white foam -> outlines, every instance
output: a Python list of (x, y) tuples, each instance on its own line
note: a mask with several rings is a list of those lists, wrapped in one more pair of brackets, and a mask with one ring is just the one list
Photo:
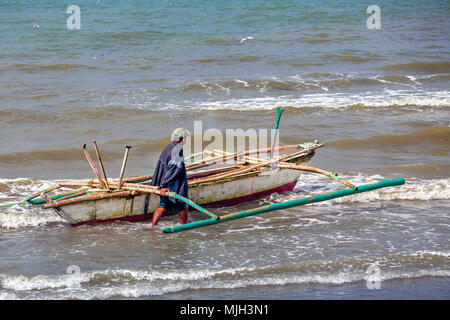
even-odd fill
[(0, 183), (7, 185), (9, 189), (9, 193), (17, 194), (22, 195), (25, 197), (43, 190), (51, 186), (55, 185), (58, 181), (54, 180), (37, 180), (28, 178), (24, 178), (20, 178), (10, 179), (0, 179)]
[[(397, 279), (409, 279), (425, 277), (450, 277), (450, 270), (417, 270), (419, 271), (403, 272), (381, 272), (381, 275), (380, 280), (383, 281)], [(367, 281), (367, 278), (363, 279)]]
[(0, 300), (14, 300), (18, 299), (16, 295), (17, 294), (5, 292), (0, 292)]
[[(34, 276), (19, 276), (2, 275), (2, 286), (7, 289), (16, 291), (13, 293), (0, 293), (0, 298), (51, 299), (105, 299), (118, 296), (135, 298), (145, 296), (152, 296), (187, 290), (214, 289), (232, 289), (256, 286), (280, 286), (294, 284), (340, 284), (371, 280), (366, 272), (349, 272), (345, 271), (332, 273), (322, 272), (316, 272), (305, 274), (290, 274), (282, 275), (275, 273), (270, 268), (264, 273), (264, 268), (258, 268), (258, 274), (254, 268), (248, 268), (220, 270), (184, 270), (162, 271), (114, 270), (98, 271), (69, 275), (46, 276), (42, 275)], [(428, 270), (402, 271), (387, 271), (382, 266), (380, 280), (420, 278), (425, 276), (450, 277), (450, 270), (438, 270), (432, 269)], [(106, 282), (101, 280), (101, 276), (114, 277)], [(138, 282), (130, 284), (129, 277)], [(232, 275), (223, 279), (224, 274)], [(87, 285), (91, 280), (96, 280), (91, 284)]]
[(450, 256), (450, 252), (434, 251), (430, 251), (424, 250), (426, 251), (418, 251), (414, 254), (412, 255), (418, 255), (423, 257), (425, 255), (429, 255), (443, 257), (449, 258)]
[(333, 223), (331, 222), (325, 221), (313, 218), (302, 217), (298, 219), (301, 223), (294, 224), (290, 224), (291, 227), (309, 227), (315, 225), (319, 225)]
[[(207, 281), (192, 283), (185, 283), (181, 282), (175, 283), (170, 283), (159, 286), (150, 286), (145, 283), (139, 283), (132, 285), (122, 285), (114, 287), (102, 288), (97, 288), (84, 292), (80, 292), (64, 294), (59, 294), (56, 298), (61, 299), (75, 298), (76, 299), (104, 299), (116, 296), (131, 297), (135, 298), (145, 296), (151, 296), (160, 295), (188, 290), (215, 289), (233, 289), (250, 287), (255, 286), (279, 286), (297, 284), (342, 284), (370, 280), (365, 273), (354, 274), (350, 274), (346, 272), (334, 273), (336, 274), (326, 275), (288, 276), (273, 275), (268, 277), (248, 279), (238, 279), (226, 281)], [(402, 273), (389, 272), (382, 275), (381, 280), (384, 281), (394, 279), (415, 278), (427, 276), (450, 276), (450, 271), (425, 271)]]
[(300, 97), (293, 97), (292, 95), (274, 96), (268, 96), (264, 97), (221, 100), (192, 103), (186, 107), (193, 109), (218, 110), (231, 110), (240, 111), (263, 110), (272, 110), (281, 105), (288, 106), (294, 108), (308, 108), (315, 107), (331, 109), (340, 109), (360, 106), (358, 107), (375, 108), (396, 106), (399, 107), (413, 106), (426, 107), (450, 107), (450, 92), (446, 91), (434, 92), (421, 92), (405, 90), (386, 90), (383, 94), (375, 95), (367, 95), (336, 93), (305, 94)]
[[(162, 295), (173, 292), (180, 292), (185, 290), (214, 289), (231, 289), (258, 286), (280, 286), (292, 284), (341, 284), (369, 280), (373, 280), (367, 272), (366, 268), (374, 264), (380, 268), (380, 281), (395, 279), (408, 279), (424, 277), (450, 277), (450, 271), (448, 265), (449, 252), (424, 250), (410, 253), (403, 253), (375, 256), (361, 260), (356, 259), (321, 261), (305, 261), (280, 265), (271, 265), (256, 267), (226, 268), (210, 269), (201, 268), (183, 269), (134, 270), (127, 269), (107, 270), (101, 270), (59, 275), (18, 275), (4, 274), (0, 275), (1, 288), (14, 292), (0, 291), (0, 298), (38, 299), (105, 299), (118, 296), (134, 298), (144, 296)], [(433, 265), (429, 265), (429, 255), (440, 257)]]
[(1, 283), (2, 287), (8, 289), (19, 291), (39, 290), (51, 288), (60, 288), (64, 287), (69, 288), (79, 288), (83, 282), (88, 282), (95, 275), (86, 273), (73, 273), (75, 274), (57, 275), (38, 275), (34, 276), (14, 275), (0, 275)]
[[(359, 94), (336, 92), (330, 93), (328, 88), (318, 83), (313, 82), (308, 85), (321, 89), (323, 91), (319, 93), (302, 94), (300, 97), (296, 94), (282, 95), (270, 95), (263, 86), (258, 90), (262, 96), (249, 98), (242, 98), (218, 99), (212, 91), (206, 89), (206, 94), (212, 98), (205, 101), (187, 100), (181, 104), (170, 102), (166, 102), (158, 105), (158, 110), (213, 110), (255, 111), (262, 110), (273, 110), (281, 105), (299, 109), (308, 108), (343, 109), (354, 107), (375, 108), (389, 107), (393, 106), (400, 107), (414, 106), (423, 107), (445, 108), (450, 106), (450, 91), (439, 91), (429, 92), (412, 89), (406, 90), (394, 90), (386, 89), (378, 94)], [(129, 108), (145, 109), (149, 108), (154, 109), (155, 101), (144, 99), (144, 101), (132, 103)], [(221, 90), (227, 92), (228, 97), (230, 93), (230, 89), (219, 85), (215, 86)], [(108, 105), (116, 105), (116, 103), (112, 103)]]
[(437, 180), (415, 182), (413, 180), (409, 184), (407, 180), (406, 185), (399, 186), (394, 188), (380, 189), (369, 192), (359, 194), (345, 198), (339, 198), (332, 200), (338, 203), (349, 202), (362, 202), (383, 201), (406, 200), (446, 200), (450, 199), (450, 179), (435, 179)]
[[(18, 205), (0, 210), (0, 227), (9, 228), (16, 228), (32, 226), (39, 226), (54, 222), (63, 222), (64, 220), (52, 212), (47, 210), (45, 211), (36, 206), (25, 205), (25, 206)], [(0, 199), (8, 199), (8, 201), (2, 202), (0, 205), (6, 205), (9, 203), (16, 203), (21, 201), (32, 194), (35, 194), (56, 184), (62, 180), (38, 180), (20, 177), (22, 178), (8, 179), (0, 179), (0, 183), (4, 184), (8, 187), (6, 193), (0, 193)], [(63, 192), (69, 190), (66, 188), (58, 189)]]
[(233, 229), (229, 229), (224, 232), (225, 234), (232, 233), (238, 233), (251, 231), (262, 230), (278, 228), (275, 226), (268, 226), (252, 225), (251, 227), (247, 228)]
[[(0, 212), (0, 227), (7, 228), (14, 228), (27, 227), (34, 226), (32, 227), (41, 226), (49, 223), (58, 222), (65, 222), (62, 218), (52, 212), (53, 213), (44, 213), (46, 212), (38, 213), (32, 213), (28, 212), (18, 213), (15, 212), (7, 213)], [(23, 210), (27, 210), (26, 208), (22, 208)]]
[[(450, 199), (450, 179), (435, 179), (425, 180), (414, 178), (405, 179), (404, 185), (380, 189), (340, 198), (333, 199), (330, 203), (365, 202), (405, 200), (446, 200)], [(343, 186), (324, 177), (313, 175), (303, 175), (295, 187), (295, 191), (303, 196), (309, 196), (309, 192), (315, 194), (334, 190), (341, 189)], [(356, 176), (344, 175), (340, 175), (340, 177), (356, 185), (369, 184), (387, 178), (377, 175), (368, 176), (360, 174)], [(298, 194), (290, 194), (289, 200), (298, 198)]]

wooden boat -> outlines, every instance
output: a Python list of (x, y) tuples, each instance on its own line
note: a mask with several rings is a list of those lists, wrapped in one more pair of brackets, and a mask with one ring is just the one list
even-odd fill
[[(315, 150), (325, 145), (316, 141), (307, 143), (253, 150), (237, 153), (228, 153), (220, 150), (204, 151), (190, 156), (185, 160), (189, 186), (189, 199), (172, 192), (166, 192), (164, 195), (184, 202), (193, 208), (209, 216), (209, 218), (163, 229), (164, 233), (172, 233), (224, 222), (270, 211), (283, 209), (312, 203), (386, 187), (404, 184), (404, 178), (387, 180), (358, 187), (340, 178), (336, 173), (303, 165), (314, 156)], [(150, 186), (152, 175), (122, 179), (130, 147), (127, 146), (119, 179), (107, 180), (97, 145), (94, 140), (94, 145), (103, 177), (99, 174), (84, 145), (83, 150), (97, 179), (90, 179), (62, 182), (27, 198), (19, 204), (43, 204), (43, 209), (51, 209), (73, 226), (116, 221), (141, 221), (151, 219), (159, 204), (161, 191), (158, 187)], [(324, 175), (343, 184), (347, 188), (324, 194), (265, 206), (224, 215), (218, 215), (211, 212), (207, 208), (238, 204), (279, 192), (290, 191), (294, 188), (302, 172), (310, 172)], [(49, 195), (55, 190), (62, 188), (79, 188), (61, 194)], [(277, 132), (282, 109), (278, 108), (276, 131)], [(280, 155), (274, 156), (276, 150)], [(12, 206), (7, 205), (0, 208)], [(233, 164), (229, 165), (230, 160)]]
[[(134, 182), (131, 186), (126, 182), (121, 191), (96, 188), (97, 184), (93, 180), (67, 181), (58, 184), (62, 187), (74, 187), (89, 186), (86, 190), (66, 193), (48, 198), (49, 203), (44, 204), (44, 209), (52, 209), (70, 224), (74, 226), (104, 222), (123, 221), (140, 221), (151, 219), (159, 204), (160, 196), (156, 193), (147, 193), (139, 192), (140, 188), (150, 188), (150, 176), (128, 178), (125, 180)], [(203, 164), (196, 162), (188, 165), (189, 199), (199, 205), (207, 207), (219, 207), (233, 205), (249, 201), (275, 193), (291, 191), (295, 186), (302, 171), (288, 168), (279, 168), (275, 170), (266, 172), (259, 167), (248, 171), (244, 169), (249, 165), (244, 160), (244, 164), (238, 164), (205, 170), (199, 170)], [(292, 165), (306, 162), (313, 157), (315, 150), (324, 145), (316, 142), (285, 146), (290, 149), (295, 148), (296, 152), (284, 155)], [(208, 153), (213, 159), (217, 160), (225, 156), (223, 151), (216, 150)], [(35, 204), (42, 204), (45, 200), (41, 198), (37, 198), (29, 202)], [(116, 180), (110, 180), (109, 185), (113, 187), (117, 184)], [(135, 192), (125, 189), (135, 187)], [(242, 172), (232, 172), (237, 170)]]

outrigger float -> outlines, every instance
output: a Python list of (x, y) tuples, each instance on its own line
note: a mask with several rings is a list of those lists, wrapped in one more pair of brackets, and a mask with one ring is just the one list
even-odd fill
[[(185, 158), (189, 189), (189, 199), (172, 192), (165, 192), (166, 196), (174, 198), (186, 203), (191, 207), (209, 216), (207, 219), (164, 228), (161, 232), (172, 233), (220, 223), (276, 210), (280, 210), (370, 191), (381, 188), (405, 184), (404, 178), (385, 180), (370, 184), (357, 186), (339, 177), (336, 173), (304, 165), (308, 161), (314, 156), (315, 150), (325, 145), (316, 141), (307, 143), (275, 147), (251, 150), (238, 153), (229, 153), (221, 150), (203, 151)], [(45, 209), (50, 209), (73, 226), (118, 221), (126, 221), (133, 222), (151, 219), (159, 204), (160, 188), (150, 185), (152, 175), (134, 177), (123, 179), (124, 172), (131, 146), (127, 145), (119, 179), (107, 179), (97, 144), (93, 141), (101, 171), (101, 177), (84, 144), (82, 149), (95, 175), (95, 179), (63, 181), (47, 189), (28, 197), (19, 203), (0, 206), (1, 209), (16, 205), (41, 205)], [(293, 190), (302, 172), (322, 174), (342, 184), (346, 188), (322, 194), (268, 205), (252, 209), (240, 211), (224, 215), (215, 214), (206, 208), (222, 207), (246, 202), (272, 194)], [(277, 120), (275, 130), (277, 135), (280, 118), (284, 109), (278, 108)], [(54, 195), (48, 193), (61, 188), (70, 188), (70, 191)], [(231, 161), (234, 165), (225, 165)], [(265, 158), (257, 157), (264, 154)], [(278, 155), (273, 157), (276, 151)]]

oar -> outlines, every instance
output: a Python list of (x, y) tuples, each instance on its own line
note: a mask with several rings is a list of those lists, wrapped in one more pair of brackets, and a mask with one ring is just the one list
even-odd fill
[(82, 149), (93, 171), (98, 180), (101, 185), (103, 184), (103, 181), (100, 176), (97, 169), (88, 152), (86, 148), (86, 144), (85, 143), (82, 147)]
[(272, 159), (274, 151), (276, 140), (276, 139), (278, 135), (279, 124), (281, 116), (284, 110), (279, 107), (277, 107), (277, 118), (276, 123), (274, 136), (272, 141), (271, 150), (270, 156), (269, 159)]
[(94, 147), (98, 158), (99, 163), (102, 173), (107, 190), (111, 189), (109, 187), (109, 186), (105, 171), (101, 158), (97, 144), (95, 140), (93, 140)]
[(120, 189), (122, 185), (122, 181), (126, 165), (129, 152), (129, 149), (133, 147), (131, 146), (126, 146), (126, 148), (125, 152), (122, 166), (119, 179), (118, 185), (118, 189)]

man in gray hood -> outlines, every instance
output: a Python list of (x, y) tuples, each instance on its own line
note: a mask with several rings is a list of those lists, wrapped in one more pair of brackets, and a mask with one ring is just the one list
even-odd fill
[(171, 138), (171, 142), (163, 151), (160, 156), (155, 169), (152, 180), (152, 185), (161, 187), (160, 205), (154, 213), (152, 221), (152, 226), (156, 225), (161, 217), (169, 211), (179, 211), (179, 220), (180, 224), (185, 224), (188, 217), (188, 205), (178, 200), (164, 196), (165, 192), (170, 191), (178, 194), (188, 199), (188, 183), (183, 152), (183, 146), (185, 143), (188, 135), (188, 131), (182, 128), (177, 128), (172, 133)]

